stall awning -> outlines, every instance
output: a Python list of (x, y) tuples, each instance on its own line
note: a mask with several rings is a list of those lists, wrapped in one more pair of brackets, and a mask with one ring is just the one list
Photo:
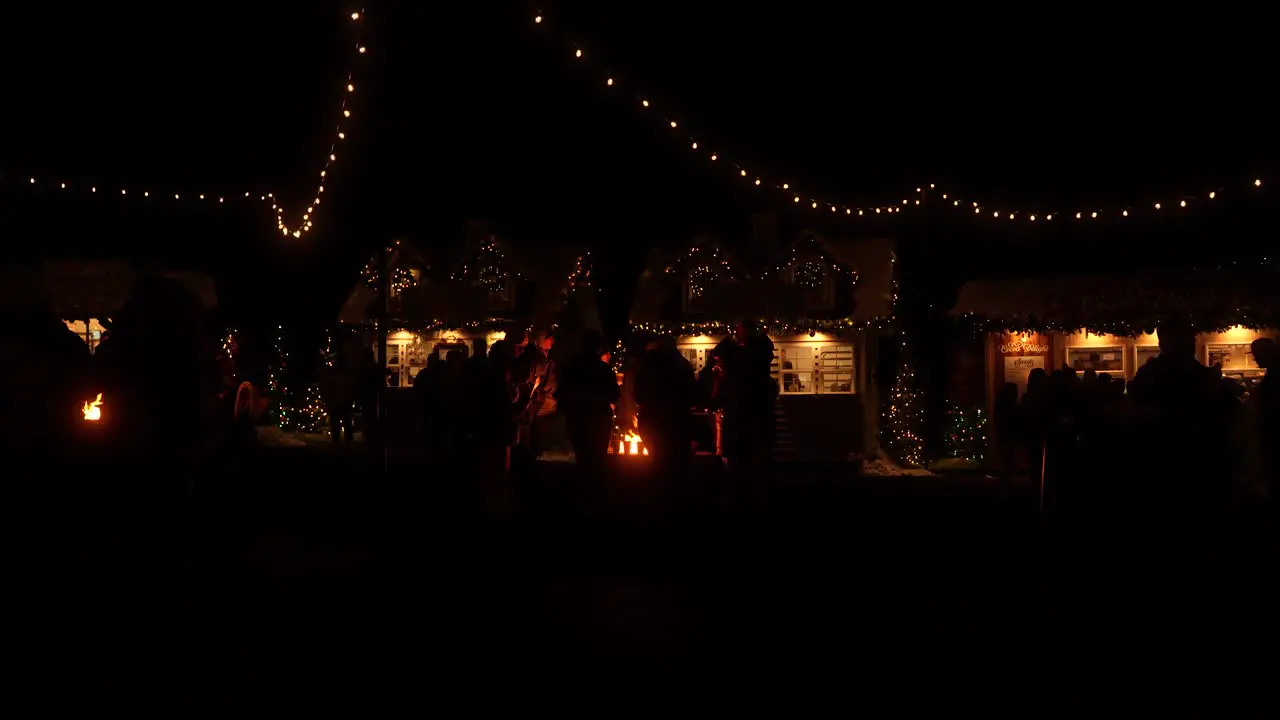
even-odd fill
[(117, 261), (51, 261), (38, 268), (13, 270), (0, 275), (0, 304), (11, 306), (43, 305), (62, 318), (110, 317), (123, 307), (131, 295), (138, 278), (146, 276), (160, 276), (176, 281), (193, 294), (207, 310), (218, 306), (214, 279), (200, 274), (162, 269), (136, 268), (129, 263)]
[(951, 315), (975, 318), (1008, 327), (1074, 329), (1111, 325), (1129, 325), (1135, 330), (1152, 328), (1163, 318), (1178, 317), (1202, 328), (1220, 328), (1238, 324), (1261, 326), (1273, 321), (1280, 311), (1280, 285), (1274, 272), (1255, 271), (1117, 275), (1067, 278), (975, 281), (963, 285)]
[[(857, 272), (859, 278), (854, 286), (853, 310), (847, 320), (858, 323), (870, 323), (891, 318), (893, 306), (895, 242), (889, 239), (864, 240), (823, 240), (823, 247), (835, 260)], [(750, 277), (719, 284), (706, 298), (701, 315), (714, 322), (733, 322), (743, 318), (786, 316), (794, 314), (794, 302), (786, 288)], [(673, 319), (664, 316), (679, 298), (681, 283), (664, 271), (671, 260), (671, 252), (654, 250), (650, 253), (639, 281), (630, 316), (633, 323), (659, 323)], [(700, 318), (690, 315), (688, 321), (695, 322)]]

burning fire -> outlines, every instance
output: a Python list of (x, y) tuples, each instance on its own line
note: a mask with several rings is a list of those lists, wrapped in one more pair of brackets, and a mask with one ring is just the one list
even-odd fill
[(633, 431), (627, 431), (623, 437), (619, 442), (618, 451), (618, 455), (638, 455), (649, 456), (647, 448), (642, 447), (642, 440), (640, 436)]
[(85, 402), (82, 407), (82, 411), (85, 421), (94, 422), (101, 420), (102, 393), (98, 393), (96, 399), (91, 402)]

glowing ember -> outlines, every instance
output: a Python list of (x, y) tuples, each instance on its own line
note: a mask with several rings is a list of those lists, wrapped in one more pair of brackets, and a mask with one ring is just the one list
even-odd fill
[(101, 420), (102, 393), (98, 393), (96, 399), (91, 403), (86, 401), (82, 407), (82, 411), (85, 421), (94, 422)]
[(633, 431), (628, 431), (619, 442), (617, 454), (622, 455), (638, 455), (649, 456), (647, 448), (642, 447), (642, 440), (640, 436)]

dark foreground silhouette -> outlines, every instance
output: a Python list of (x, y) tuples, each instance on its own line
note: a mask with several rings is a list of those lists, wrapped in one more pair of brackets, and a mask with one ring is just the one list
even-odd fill
[(1034, 492), (1006, 494), (978, 481), (851, 477), (841, 468), (783, 469), (768, 493), (723, 511), (714, 468), (694, 468), (701, 487), (664, 505), (644, 492), (650, 480), (637, 467), (613, 465), (608, 493), (582, 494), (569, 467), (545, 465), (513, 487), (478, 475), (465, 459), (424, 472), (418, 463), (384, 471), (361, 453), (264, 447), (227, 466), (142, 479), (120, 467), (64, 467), (64, 474), (23, 474), (13, 508), (22, 522), (14, 619), (7, 622), (16, 696), (37, 713), (82, 714), (85, 708), (151, 709), (182, 717), (227, 717), (245, 711), (393, 707), (424, 692), (450, 700), (514, 683), (633, 682), (672, 672), (710, 682), (781, 682), (821, 673), (981, 674), (1002, 679), (1082, 670), (1223, 668), (1267, 669), (1272, 661), (1276, 594), (1265, 571), (1274, 541), (1252, 505), (1236, 508), (1207, 561), (1211, 581), (1192, 590), (1069, 575), (1040, 561), (1043, 539)]

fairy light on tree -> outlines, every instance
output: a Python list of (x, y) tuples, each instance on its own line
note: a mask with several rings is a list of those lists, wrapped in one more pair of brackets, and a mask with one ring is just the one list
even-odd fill
[(986, 433), (988, 417), (980, 406), (967, 409), (952, 405), (948, 409), (948, 426), (945, 437), (945, 452), (948, 457), (979, 463), (983, 461), (988, 445)]
[[(899, 367), (885, 402), (882, 419), (883, 441), (890, 455), (909, 466), (922, 466), (924, 462), (924, 418), (923, 400), (912, 365), (906, 331), (900, 328)], [(889, 257), (894, 270), (891, 297), (892, 315), (898, 317), (899, 290), (896, 269), (897, 258), (895, 253)]]
[(568, 277), (567, 292), (571, 296), (580, 289), (592, 287), (592, 278), (593, 264), (590, 252), (586, 252), (578, 257), (575, 262), (575, 267)]

